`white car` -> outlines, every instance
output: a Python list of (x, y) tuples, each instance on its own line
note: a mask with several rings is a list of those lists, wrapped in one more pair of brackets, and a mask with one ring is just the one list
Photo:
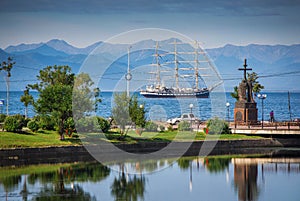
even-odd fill
[(182, 121), (186, 121), (190, 122), (191, 121), (195, 122), (196, 121), (200, 121), (193, 115), (195, 114), (189, 113), (185, 113), (181, 115), (181, 117), (174, 118), (166, 120), (168, 121), (166, 122), (172, 125), (178, 124), (178, 123)]

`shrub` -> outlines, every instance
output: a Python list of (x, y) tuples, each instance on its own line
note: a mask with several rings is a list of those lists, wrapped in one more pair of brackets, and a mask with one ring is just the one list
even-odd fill
[(46, 115), (37, 115), (39, 116), (35, 116), (34, 119), (39, 125), (39, 129), (40, 128), (44, 130), (55, 130), (55, 127), (56, 123), (54, 119), (50, 116)]
[(181, 131), (186, 131), (191, 130), (191, 124), (187, 121), (181, 121), (178, 125), (178, 130)]
[(64, 128), (70, 130), (74, 130), (75, 129), (75, 125), (74, 120), (72, 117), (70, 117), (65, 121), (64, 126)]
[(75, 123), (73, 117), (69, 117), (64, 123), (64, 129), (67, 135), (70, 137), (72, 136), (74, 131), (75, 131)]
[(27, 124), (27, 126), (30, 130), (34, 132), (38, 131), (39, 127), (39, 125), (37, 121), (35, 120), (30, 120)]
[(6, 115), (4, 114), (0, 114), (0, 123), (3, 123), (5, 121)]
[(230, 134), (231, 132), (230, 128), (229, 127), (228, 123), (223, 120), (216, 117), (212, 119), (211, 119), (207, 122), (207, 126), (206, 126), (208, 130), (208, 134)]
[(5, 118), (4, 125), (4, 129), (9, 132), (14, 132), (21, 131), (21, 130), (26, 124), (27, 123), (24, 117), (24, 116), (17, 114), (19, 115), (8, 116)]
[(110, 124), (109, 121), (101, 117), (97, 117), (97, 121), (98, 121), (99, 128), (103, 133), (107, 133), (108, 132), (110, 128)]
[(165, 127), (162, 125), (160, 125), (159, 128), (160, 132), (164, 132), (165, 131)]
[(170, 124), (167, 128), (168, 131), (170, 132), (174, 131), (172, 124), (171, 126)]
[(158, 125), (151, 121), (150, 121), (148, 122), (147, 122), (145, 126), (145, 130), (151, 132), (156, 132), (158, 128)]
[(76, 127), (77, 131), (82, 132), (94, 132), (98, 131), (100, 126), (98, 125), (98, 121), (97, 117), (84, 117), (80, 119), (76, 122)]

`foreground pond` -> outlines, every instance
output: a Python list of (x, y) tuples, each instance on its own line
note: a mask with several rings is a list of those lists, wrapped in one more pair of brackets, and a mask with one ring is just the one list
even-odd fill
[[(186, 201), (203, 200), (207, 201), (258, 200), (276, 200), (280, 201), (284, 200), (295, 201), (300, 199), (300, 157), (286, 158), (279, 157), (273, 158), (261, 157), (229, 156), (220, 156), (218, 157), (184, 157), (175, 162), (171, 159), (154, 160), (141, 163), (114, 164), (109, 167), (104, 166), (97, 162), (85, 163), (42, 165), (15, 167), (4, 167), (0, 168), (0, 200), (102, 200), (106, 201), (113, 200), (122, 200), (131, 201), (144, 200), (148, 201), (171, 200)], [(129, 169), (133, 169), (139, 174), (128, 174)]]

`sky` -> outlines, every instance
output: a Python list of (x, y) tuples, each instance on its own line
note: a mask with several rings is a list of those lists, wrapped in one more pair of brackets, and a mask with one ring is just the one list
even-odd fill
[(77, 47), (85, 47), (99, 41), (104, 41), (118, 34), (135, 29), (150, 28), (160, 28), (173, 30), (200, 42), (204, 48), (210, 48), (221, 47), (227, 44), (241, 45), (256, 44), (283, 44), (287, 45), (300, 43), (300, 0), (181, 0), (69, 0), (0, 0), (0, 48), (4, 49), (8, 46), (23, 43), (33, 43), (46, 42), (52, 39), (62, 39)]

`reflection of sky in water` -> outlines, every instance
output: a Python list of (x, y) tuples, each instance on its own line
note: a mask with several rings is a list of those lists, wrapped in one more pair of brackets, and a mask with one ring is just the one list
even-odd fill
[[(294, 201), (299, 200), (300, 194), (298, 190), (300, 183), (300, 166), (299, 159), (294, 163), (284, 163), (282, 157), (279, 162), (272, 161), (266, 162), (269, 159), (263, 158), (244, 159), (242, 158), (233, 159), (227, 158), (216, 158), (184, 158), (180, 161), (173, 163), (167, 160), (153, 161), (146, 164), (126, 164), (128, 165), (114, 164), (115, 169), (124, 170), (124, 175), (120, 172), (113, 170), (106, 176), (98, 180), (94, 178), (90, 178), (86, 171), (92, 172), (94, 170), (87, 165), (81, 165), (85, 170), (80, 172), (86, 175), (85, 179), (76, 180), (71, 182), (67, 182), (67, 176), (63, 176), (65, 180), (65, 189), (71, 189), (78, 184), (83, 191), (91, 196), (95, 196), (97, 200), (116, 200), (112, 191), (112, 187), (115, 182), (123, 184), (136, 186), (139, 182), (144, 181), (143, 197), (146, 201), (169, 200), (204, 200), (213, 201), (222, 200), (226, 201), (239, 200), (271, 200), (280, 201), (285, 200)], [(5, 200), (6, 194), (9, 200), (22, 200), (22, 191), (26, 177), (27, 182), (28, 200), (30, 200), (47, 187), (53, 188), (53, 183), (60, 180), (51, 181), (49, 178), (42, 182), (38, 180), (33, 181), (29, 176), (22, 175), (18, 185), (9, 189), (7, 195), (1, 181), (0, 188), (0, 200)], [(136, 175), (126, 173), (127, 168), (141, 169), (141, 173)], [(152, 174), (143, 173), (154, 169), (159, 166), (170, 166)], [(67, 170), (72, 172), (72, 168)], [(66, 171), (64, 175), (68, 175)], [(120, 187), (116, 184), (115, 187)]]

